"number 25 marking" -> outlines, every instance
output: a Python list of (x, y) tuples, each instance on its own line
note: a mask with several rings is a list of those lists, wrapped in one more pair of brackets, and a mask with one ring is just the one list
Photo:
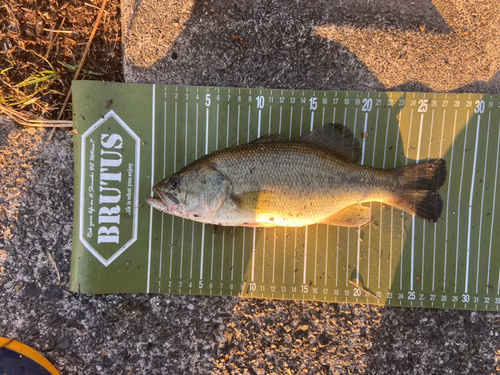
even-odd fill
[(427, 112), (428, 106), (428, 100), (426, 99), (420, 99), (419, 101), (419, 105), (418, 112), (422, 112), (423, 113)]

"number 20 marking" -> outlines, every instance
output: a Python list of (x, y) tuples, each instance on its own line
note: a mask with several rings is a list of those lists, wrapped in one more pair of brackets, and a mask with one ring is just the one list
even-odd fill
[(363, 100), (363, 104), (362, 111), (371, 111), (372, 107), (372, 99), (370, 98), (364, 98)]

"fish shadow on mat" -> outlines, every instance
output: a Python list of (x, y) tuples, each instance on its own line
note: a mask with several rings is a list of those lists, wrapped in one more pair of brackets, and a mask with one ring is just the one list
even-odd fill
[[(358, 243), (349, 247), (352, 260), (347, 261), (350, 272), (349, 282), (360, 288), (364, 293), (360, 301), (373, 302), (394, 306), (445, 307), (443, 303), (450, 299), (456, 302), (483, 298), (475, 293), (475, 285), (497, 284), (498, 280), (486, 280), (489, 271), (496, 275), (497, 269), (485, 271), (488, 263), (491, 232), (494, 227), (491, 221), (493, 190), (496, 164), (494, 158), (498, 140), (498, 124), (491, 123), (488, 129), (488, 110), (476, 114), (475, 105), (481, 102), (479, 94), (471, 95), (472, 107), (461, 106), (458, 110), (441, 104), (447, 100), (451, 103), (458, 99), (455, 94), (441, 94), (434, 99), (434, 94), (425, 94), (429, 106), (419, 106), (426, 111), (418, 111), (418, 101), (413, 111), (407, 108), (391, 113), (393, 124), (401, 123), (400, 129), (389, 129), (388, 133), (394, 134), (397, 139), (397, 149), (386, 149), (386, 167), (399, 166), (439, 157), (445, 159), (447, 164), (447, 178), (440, 192), (443, 202), (443, 211), (437, 223), (430, 223), (390, 206), (372, 203), (373, 224), (362, 229), (358, 236), (353, 229), (351, 235), (358, 237)], [(375, 290), (389, 290), (375, 297)], [(484, 96), (484, 106), (488, 106), (488, 96)], [(437, 100), (437, 105), (432, 105), (432, 100)], [(394, 165), (387, 165), (387, 161), (394, 162)], [(490, 160), (488, 165), (487, 152)]]
[[(401, 258), (395, 271), (392, 286), (391, 305), (401, 305), (464, 308), (489, 301), (487, 285), (498, 285), (498, 267), (491, 255), (491, 249), (498, 247), (498, 238), (493, 232), (494, 225), (492, 214), (499, 206), (493, 207), (496, 170), (497, 166), (496, 155), (499, 139), (499, 127), (498, 120), (490, 121), (491, 108), (490, 95), (471, 94), (472, 109), (462, 108), (456, 112), (453, 107), (446, 110), (436, 110), (434, 116), (434, 124), (441, 124), (444, 116), (455, 116), (456, 125), (446, 130), (439, 138), (433, 137), (433, 144), (438, 138), (442, 151), (442, 155), (447, 162), (448, 168), (447, 180), (441, 190), (444, 206), (441, 218), (435, 225), (414, 219), (405, 213), (399, 221), (400, 225), (390, 239), (402, 240)], [(454, 94), (447, 94), (451, 100), (457, 99)], [(390, 262), (390, 256), (383, 259)], [(477, 104), (484, 107), (474, 108)]]
[[(393, 306), (416, 306), (459, 308), (474, 308), (476, 302), (494, 301), (495, 290), (487, 285), (498, 285), (498, 257), (489, 249), (498, 249), (500, 237), (492, 232), (498, 225), (498, 217), (492, 225), (492, 213), (499, 210), (498, 200), (493, 208), (493, 196), (496, 183), (495, 178), (498, 166), (497, 149), (500, 139), (500, 127), (497, 119), (490, 122), (488, 117), (489, 95), (483, 95), (486, 109), (481, 117), (478, 130), (478, 114), (474, 113), (474, 108), (479, 95), (472, 94), (473, 104), (467, 119), (467, 110), (458, 113), (455, 136), (452, 129), (432, 138), (431, 151), (435, 142), (443, 143), (442, 156), (447, 162), (447, 179), (440, 191), (444, 205), (441, 217), (435, 225), (418, 219), (406, 214), (392, 216), (392, 222), (397, 224), (388, 239), (384, 239), (379, 261), (390, 264), (392, 248), (392, 275), (389, 287), (392, 292), (390, 304), (386, 294), (379, 302)], [(376, 372), (384, 370), (373, 354), (387, 352), (387, 335), (394, 331), (395, 324), (404, 329), (405, 340), (417, 343), (421, 340), (443, 351), (450, 341), (445, 338), (451, 327), (447, 324), (436, 324), (433, 320), (468, 317), (460, 312), (434, 312), (430, 314), (423, 310), (409, 315), (402, 312), (403, 320), (395, 321), (393, 313), (384, 313), (373, 339), (373, 346), (367, 353), (370, 359), (366, 367)], [(413, 344), (413, 351), (405, 353), (405, 363), (409, 371), (418, 367), (422, 361), (416, 359), (420, 354), (418, 344)], [(444, 115), (454, 121), (455, 112), (452, 106), (445, 111), (436, 110), (434, 114), (434, 127), (441, 128)], [(476, 82), (471, 85), (474, 91), (487, 91), (491, 84), (500, 77), (498, 72), (492, 82)], [(464, 334), (470, 337), (480, 337), (479, 329), (465, 326)], [(458, 359), (448, 365), (460, 372), (463, 365)], [(388, 361), (401, 361), (396, 351), (388, 356)], [(425, 121), (426, 127), (422, 130), (430, 132), (430, 123)], [(476, 147), (475, 138), (478, 133), (480, 137)], [(450, 93), (448, 97), (452, 100), (456, 94)], [(466, 278), (469, 292), (465, 293)], [(469, 258), (467, 254), (468, 241), (470, 248)], [(473, 204), (469, 212), (470, 197)], [(475, 174), (473, 166), (476, 153)], [(405, 324), (413, 320), (416, 324)], [(475, 284), (480, 288), (477, 294)], [(470, 301), (464, 305), (463, 301)]]
[[(407, 106), (403, 109), (395, 107), (390, 113), (390, 119), (379, 119), (377, 129), (372, 121), (368, 127), (364, 164), (387, 168), (397, 167), (439, 157), (445, 159), (447, 166), (447, 178), (440, 192), (444, 205), (441, 217), (437, 223), (430, 223), (390, 206), (374, 202), (369, 204), (372, 210), (372, 224), (361, 229), (340, 227), (338, 240), (341, 249), (347, 253), (342, 261), (346, 264), (347, 272), (343, 287), (352, 291), (359, 301), (396, 306), (445, 306), (440, 303), (452, 297), (455, 302), (463, 299), (477, 302), (482, 296), (455, 292), (463, 290), (475, 293), (475, 285), (497, 284), (498, 280), (487, 280), (487, 273), (498, 274), (497, 269), (485, 270), (489, 261), (492, 233), (493, 191), (496, 163), (494, 158), (498, 140), (498, 124), (492, 123), (488, 129), (488, 108), (490, 95), (471, 94), (469, 108), (464, 105), (457, 109), (448, 105), (459, 99), (455, 94), (436, 94), (419, 94), (412, 99), (409, 93), (405, 98)], [(369, 142), (372, 132), (380, 132), (381, 128), (387, 133), (385, 153), (381, 154), (378, 146), (375, 152)], [(456, 294), (449, 297), (446, 292)]]
[[(495, 170), (496, 166), (495, 156), (498, 143), (498, 123), (491, 122), (488, 116), (488, 95), (484, 95), (482, 104), (479, 94), (471, 95), (472, 108), (461, 107), (456, 113), (452, 107), (445, 112), (437, 110), (434, 115), (435, 125), (443, 123), (443, 116), (456, 116), (454, 127), (446, 130), (441, 138), (443, 158), (447, 161), (448, 173), (446, 182), (441, 190), (444, 206), (441, 218), (435, 225), (419, 221), (405, 214), (401, 220), (401, 229), (396, 233), (406, 233), (401, 259), (395, 272), (392, 290), (397, 291), (397, 295), (393, 295), (392, 305), (398, 305), (400, 300), (405, 300), (415, 306), (457, 307), (448, 303), (477, 302), (484, 297), (483, 293), (487, 284), (497, 285), (498, 279), (494, 275), (494, 280), (487, 280), (490, 270), (493, 275), (498, 274), (497, 265), (490, 269), (488, 248), (491, 248), (491, 238), (494, 238), (492, 221)], [(456, 99), (455, 94), (449, 94), (450, 101)], [(478, 109), (475, 105), (485, 105)], [(433, 136), (433, 144), (438, 139)]]

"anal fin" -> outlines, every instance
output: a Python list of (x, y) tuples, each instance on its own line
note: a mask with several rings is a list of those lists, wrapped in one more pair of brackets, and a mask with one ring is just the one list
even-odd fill
[(342, 226), (349, 227), (356, 227), (361, 226), (367, 223), (371, 220), (371, 208), (359, 205), (351, 205), (338, 212), (331, 216), (321, 222), (322, 224)]
[(255, 223), (245, 223), (241, 225), (245, 227), (264, 228), (269, 228), (276, 227), (276, 224), (267, 222), (259, 222)]

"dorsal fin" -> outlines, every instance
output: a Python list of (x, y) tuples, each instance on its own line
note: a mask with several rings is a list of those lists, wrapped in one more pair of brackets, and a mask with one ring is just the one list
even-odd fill
[(272, 143), (288, 141), (286, 137), (280, 134), (269, 134), (267, 135), (261, 136), (261, 137), (249, 143), (252, 143), (250, 144), (263, 143)]
[(341, 124), (336, 123), (334, 124), (324, 125), (301, 137), (297, 140), (304, 141), (318, 145), (328, 149), (344, 160), (351, 162), (357, 162), (361, 160), (362, 152), (361, 146), (352, 131)]

